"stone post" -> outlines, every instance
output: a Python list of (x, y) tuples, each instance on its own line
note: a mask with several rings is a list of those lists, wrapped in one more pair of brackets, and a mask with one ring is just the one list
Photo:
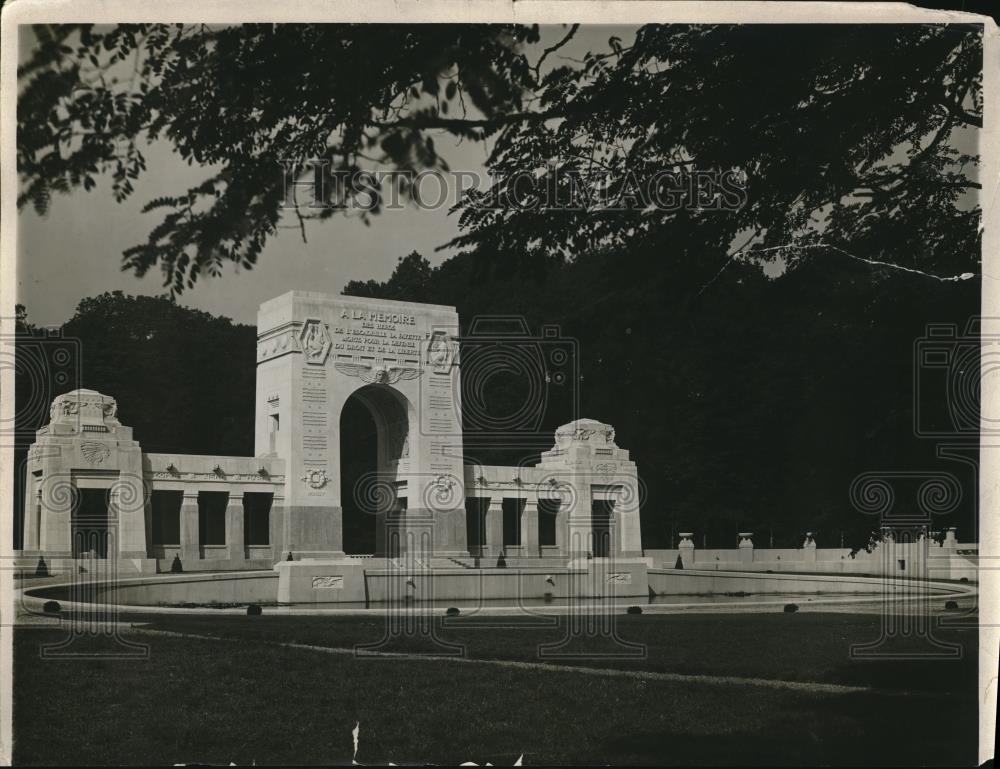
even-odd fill
[(753, 553), (752, 532), (739, 532), (740, 540), (738, 546), (740, 562), (745, 563), (753, 562)]
[(533, 557), (539, 555), (538, 520), (538, 498), (527, 498), (522, 512), (521, 531), (521, 544), (524, 555)]
[(956, 527), (948, 527), (945, 531), (945, 536), (942, 545), (942, 547), (954, 550), (957, 546)]
[(694, 568), (695, 558), (695, 546), (692, 532), (681, 532), (677, 534), (680, 538), (678, 549), (682, 564), (684, 568)]
[(802, 562), (814, 564), (817, 558), (817, 545), (812, 532), (806, 532), (805, 539), (802, 548)]
[(483, 555), (498, 556), (503, 548), (503, 496), (492, 496), (490, 500), (485, 522), (486, 530), (486, 540), (483, 550)]
[(186, 568), (188, 563), (200, 560), (199, 523), (199, 516), (198, 493), (184, 491), (180, 514), (180, 557)]
[(228, 497), (225, 513), (226, 519), (226, 538), (228, 549), (228, 559), (233, 560), (245, 561), (246, 555), (244, 529), (244, 517), (243, 492), (231, 492)]

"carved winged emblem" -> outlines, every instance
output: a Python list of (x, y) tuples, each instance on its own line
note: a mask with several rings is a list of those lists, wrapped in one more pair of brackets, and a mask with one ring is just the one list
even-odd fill
[(380, 365), (372, 366), (361, 364), (340, 361), (336, 361), (333, 366), (339, 371), (349, 376), (360, 377), (365, 383), (394, 384), (402, 380), (408, 380), (415, 379), (422, 374), (422, 369)]
[(90, 464), (99, 464), (104, 462), (110, 455), (110, 446), (99, 442), (85, 441), (80, 444), (80, 449), (83, 456)]

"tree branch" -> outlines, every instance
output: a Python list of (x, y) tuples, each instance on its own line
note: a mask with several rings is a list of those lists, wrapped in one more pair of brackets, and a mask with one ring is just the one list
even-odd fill
[(557, 43), (545, 49), (533, 69), (536, 81), (540, 78), (540, 67), (549, 54), (554, 52), (560, 49), (574, 37), (579, 28), (580, 24), (573, 24), (568, 33)]
[(972, 86), (972, 81), (967, 79), (956, 99), (951, 99), (946, 96), (940, 100), (942, 106), (946, 107), (951, 115), (964, 123), (980, 128), (983, 126), (983, 120), (981, 116), (977, 116), (967, 112), (962, 106), (967, 94)]
[(979, 128), (983, 128), (983, 117), (971, 114), (958, 105), (943, 100), (941, 104), (946, 107), (953, 116), (965, 124)]
[(409, 118), (402, 118), (393, 122), (369, 120), (367, 124), (382, 129), (405, 128), (454, 130), (480, 128), (489, 128), (525, 122), (542, 122), (546, 120), (566, 117), (570, 111), (566, 107), (545, 112), (520, 112), (479, 119), (452, 119), (433, 116), (424, 116)]

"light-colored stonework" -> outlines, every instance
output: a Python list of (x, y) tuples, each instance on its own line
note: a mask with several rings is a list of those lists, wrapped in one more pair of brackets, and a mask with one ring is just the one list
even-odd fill
[[(258, 317), (257, 413), (255, 428), (257, 454), (286, 458), (289, 470), (285, 486), (285, 506), (272, 523), (273, 540), (299, 555), (343, 554), (342, 521), (343, 497), (357, 492), (343, 487), (340, 477), (342, 452), (350, 451), (352, 436), (339, 434), (340, 417), (349, 398), (358, 398), (371, 412), (378, 432), (377, 491), (370, 502), (384, 504), (385, 509), (375, 510), (378, 551), (412, 550), (414, 537), (440, 554), (466, 553), (463, 457), (459, 406), (458, 316), (451, 307), (359, 299), (303, 292), (291, 292), (262, 304)], [(386, 531), (386, 518), (393, 516), (403, 499), (406, 503), (406, 520)], [(425, 531), (430, 531), (431, 543), (423, 542)], [(385, 541), (387, 537), (400, 539), (399, 544)]]
[[(293, 291), (262, 304), (258, 316), (255, 457), (147, 454), (119, 419), (114, 398), (86, 389), (59, 395), (52, 404), (50, 424), (39, 430), (27, 464), (24, 557), (44, 557), (49, 567), (72, 566), (78, 559), (116, 557), (122, 570), (163, 571), (180, 564), (184, 571), (261, 568), (309, 559), (338, 563), (344, 557), (343, 514), (345, 495), (363, 493), (376, 533), (376, 554), (423, 564), (475, 557), (569, 561), (590, 556), (641, 556), (637, 473), (627, 451), (617, 446), (613, 427), (591, 419), (578, 419), (556, 430), (554, 446), (532, 467), (466, 465), (463, 451), (458, 316), (452, 307), (357, 298)], [(345, 489), (341, 481), (341, 460), (351, 450), (352, 436), (340, 434), (340, 417), (349, 399), (357, 399), (371, 414), (377, 430), (377, 464), (368, 490)], [(327, 593), (353, 590), (350, 576), (365, 564), (355, 558), (344, 569), (310, 568), (301, 586)], [(164, 535), (153, 511), (158, 492), (174, 492), (178, 506), (176, 532)], [(246, 536), (248, 495), (266, 508), (266, 535)], [(503, 500), (516, 500), (518, 541), (504, 542)], [(217, 527), (203, 540), (210, 504)], [(104, 491), (105, 509), (83, 490)], [(595, 524), (595, 508), (611, 512)], [(627, 576), (615, 574), (608, 578), (625, 585)], [(478, 532), (481, 542), (469, 542), (469, 531)]]
[[(130, 428), (119, 423), (115, 399), (91, 390), (80, 389), (58, 396), (51, 406), (50, 423), (39, 431), (27, 457), (23, 556), (44, 557), (49, 568), (66, 568), (67, 561), (114, 557), (122, 571), (156, 571), (157, 563), (168, 570), (175, 556), (181, 558), (185, 568), (259, 568), (271, 565), (275, 553), (270, 546), (246, 546), (243, 534), (243, 498), (248, 492), (269, 495), (273, 507), (281, 507), (285, 467), (282, 459), (143, 453)], [(199, 492), (221, 492), (226, 495), (226, 542), (207, 546), (199, 541)], [(174, 491), (180, 496), (177, 542), (156, 544), (151, 531), (153, 494)], [(97, 492), (98, 508), (88, 507), (84, 495), (89, 491)]]

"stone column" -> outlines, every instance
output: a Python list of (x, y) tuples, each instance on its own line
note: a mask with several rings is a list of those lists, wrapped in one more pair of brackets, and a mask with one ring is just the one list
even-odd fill
[(633, 475), (622, 487), (615, 502), (614, 517), (617, 523), (617, 541), (618, 554), (628, 557), (642, 557), (642, 552), (638, 482), (637, 478)]
[(752, 532), (739, 532), (740, 540), (738, 546), (740, 562), (748, 563), (753, 561), (753, 553)]
[(571, 559), (585, 558), (593, 549), (593, 522), (591, 489), (588, 483), (579, 482), (570, 484), (572, 488), (571, 502), (566, 512), (566, 543), (564, 551)]
[(42, 502), (42, 490), (40, 484), (29, 475), (25, 496), (23, 549), (32, 553), (40, 551), (39, 538), (39, 529), (40, 513)]
[(185, 491), (180, 510), (180, 558), (184, 564), (200, 560), (199, 523), (198, 493)]
[(695, 546), (692, 532), (681, 532), (677, 535), (681, 538), (678, 547), (682, 564), (684, 568), (694, 568), (695, 560)]
[(226, 538), (228, 549), (228, 559), (233, 560), (245, 560), (246, 556), (244, 529), (244, 519), (243, 492), (231, 492), (228, 497), (225, 514), (226, 518)]
[(69, 557), (72, 552), (72, 512), (74, 501), (74, 489), (68, 473), (58, 473), (44, 478), (42, 485), (39, 539), (39, 549), (46, 555)]
[(525, 500), (521, 523), (521, 542), (523, 554), (532, 557), (539, 555), (538, 516), (538, 499), (532, 497)]
[(110, 490), (108, 512), (109, 534), (117, 540), (118, 553), (120, 557), (143, 559), (147, 557), (146, 514), (146, 501), (144, 485), (140, 476), (123, 474)]
[(485, 555), (498, 556), (503, 549), (503, 496), (492, 496), (490, 501), (486, 517), (486, 543), (483, 549)]
[(568, 551), (568, 527), (565, 501), (560, 500), (552, 513), (555, 518), (554, 528), (556, 552), (560, 555), (567, 555)]

